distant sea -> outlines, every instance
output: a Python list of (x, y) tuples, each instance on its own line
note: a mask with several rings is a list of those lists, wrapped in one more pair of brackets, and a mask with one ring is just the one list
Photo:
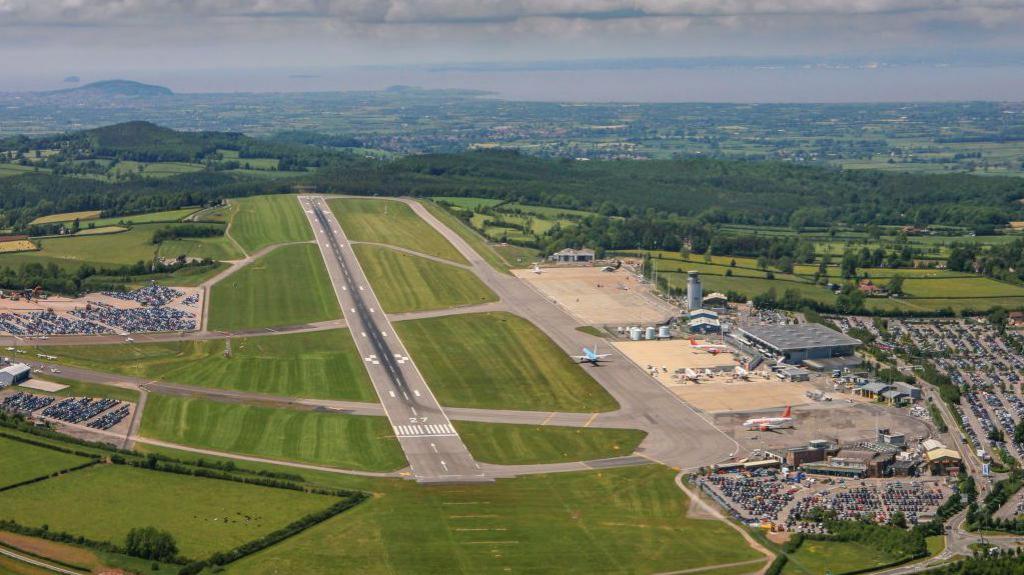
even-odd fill
[[(397, 84), (430, 88), (451, 88), (485, 90), (508, 100), (575, 102), (765, 102), (868, 102), (979, 100), (1024, 101), (1024, 65), (1009, 64), (993, 66), (958, 66), (912, 65), (872, 68), (804, 67), (709, 67), (705, 68), (643, 67), (636, 69), (516, 69), (397, 67), (359, 67), (318, 70), (309, 69), (170, 71), (111, 70), (102, 72), (66, 71), (81, 76), (81, 83), (117, 78), (164, 85), (179, 93), (214, 92), (302, 92), (380, 90)], [(1, 91), (42, 90), (67, 88), (75, 85), (63, 82), (64, 72), (52, 78), (31, 78), (5, 77)]]

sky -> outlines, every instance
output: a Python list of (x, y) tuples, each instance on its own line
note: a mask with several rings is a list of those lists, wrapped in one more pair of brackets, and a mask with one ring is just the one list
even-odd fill
[[(56, 87), (65, 76), (80, 76), (84, 81), (114, 77), (168, 78), (172, 88), (197, 91), (222, 90), (225, 82), (217, 77), (238, 79), (239, 90), (292, 89), (286, 69), (310, 75), (353, 67), (382, 67), (394, 70), (479, 63), (484, 72), (499, 64), (618, 59), (739, 59), (751, 68), (791, 61), (805, 65), (847, 63), (865, 69), (894, 62), (936, 68), (950, 64), (969, 67), (1024, 66), (1024, 0), (312, 0), (0, 0), (0, 91)], [(992, 86), (1000, 94), (1018, 89), (1016, 83), (1009, 88)]]

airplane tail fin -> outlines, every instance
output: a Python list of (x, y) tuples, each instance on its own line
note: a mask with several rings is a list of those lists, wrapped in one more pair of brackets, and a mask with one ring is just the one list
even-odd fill
[(782, 416), (784, 418), (790, 418), (791, 416), (791, 406), (787, 405), (787, 406)]

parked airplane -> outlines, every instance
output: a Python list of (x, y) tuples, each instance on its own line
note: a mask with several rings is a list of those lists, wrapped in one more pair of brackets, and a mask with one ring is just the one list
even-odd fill
[(699, 382), (700, 374), (696, 371), (691, 368), (687, 368), (684, 370), (684, 374), (687, 379), (696, 383)]
[(791, 407), (787, 406), (781, 417), (775, 417), (753, 418), (747, 420), (743, 423), (743, 427), (749, 430), (760, 431), (768, 431), (777, 429), (794, 428), (794, 418), (791, 417)]
[(725, 345), (717, 344), (699, 344), (692, 336), (690, 339), (690, 345), (713, 354), (717, 354), (723, 352), (732, 352), (731, 348)]
[(600, 354), (598, 352), (598, 347), (596, 344), (593, 351), (586, 347), (582, 348), (583, 355), (570, 356), (580, 362), (588, 362), (596, 366), (603, 359), (610, 356), (610, 353)]
[(734, 369), (734, 376), (744, 380), (749, 379), (749, 375), (750, 375), (748, 370), (740, 366), (736, 366)]

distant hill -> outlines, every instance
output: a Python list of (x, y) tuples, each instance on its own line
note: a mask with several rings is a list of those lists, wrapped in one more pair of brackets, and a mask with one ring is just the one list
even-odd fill
[(78, 87), (50, 92), (56, 94), (73, 94), (116, 97), (131, 97), (136, 98), (160, 96), (171, 96), (175, 94), (166, 87), (125, 80), (107, 80), (91, 83)]

